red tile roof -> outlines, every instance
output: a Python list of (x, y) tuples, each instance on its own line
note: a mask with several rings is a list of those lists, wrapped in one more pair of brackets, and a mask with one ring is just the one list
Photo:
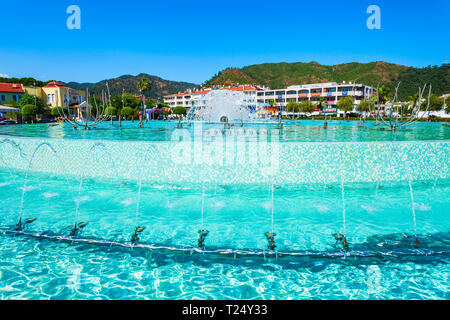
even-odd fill
[(199, 91), (189, 93), (187, 92), (169, 95), (165, 97), (178, 96), (187, 96), (192, 95), (205, 94), (211, 91), (212, 90), (224, 90), (239, 91), (243, 91), (256, 90), (260, 89), (257, 86), (253, 85), (239, 85), (241, 86), (225, 87), (217, 89), (206, 89)]
[(66, 88), (68, 88), (64, 86), (60, 83), (55, 81), (52, 81), (48, 83), (45, 87), (46, 88), (55, 87)]
[(5, 83), (0, 83), (0, 92), (7, 93), (25, 93), (21, 84)]

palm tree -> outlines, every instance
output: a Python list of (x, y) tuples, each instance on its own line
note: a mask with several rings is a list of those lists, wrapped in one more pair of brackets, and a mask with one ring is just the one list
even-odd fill
[(324, 97), (319, 97), (318, 101), (320, 106), (321, 106), (323, 110), (324, 107), (324, 101), (327, 99)]
[(146, 91), (150, 91), (152, 89), (152, 85), (148, 79), (144, 77), (142, 77), (139, 81), (137, 85), (137, 89), (140, 91), (143, 96), (143, 101), (141, 109), (142, 114), (141, 117), (139, 124), (140, 129), (142, 126), (143, 128), (144, 107), (145, 103), (145, 93)]
[(418, 97), (418, 93), (416, 93), (413, 95), (408, 97), (408, 99), (413, 108), (415, 108), (417, 104), (419, 96)]
[(390, 99), (391, 91), (392, 90), (388, 87), (385, 87), (383, 84), (378, 90), (379, 99), (382, 104), (383, 104)]
[(270, 99), (268, 102), (271, 107), (273, 107), (277, 105), (276, 101), (274, 99)]

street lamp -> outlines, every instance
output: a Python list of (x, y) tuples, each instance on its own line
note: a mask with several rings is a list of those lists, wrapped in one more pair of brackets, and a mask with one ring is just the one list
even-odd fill
[(37, 102), (36, 99), (37, 95), (36, 88), (36, 81), (34, 81), (34, 91), (35, 93), (34, 98), (34, 102), (35, 108), (37, 106)]

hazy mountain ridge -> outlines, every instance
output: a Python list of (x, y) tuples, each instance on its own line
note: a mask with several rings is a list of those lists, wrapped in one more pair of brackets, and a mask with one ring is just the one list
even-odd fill
[(177, 93), (192, 88), (198, 87), (198, 85), (193, 83), (172, 81), (163, 79), (157, 76), (150, 75), (143, 73), (135, 76), (131, 75), (125, 75), (115, 78), (100, 81), (96, 83), (86, 83), (70, 82), (65, 84), (68, 86), (75, 89), (89, 89), (90, 93), (95, 94), (101, 94), (102, 90), (106, 91), (106, 84), (107, 82), (112, 96), (113, 96), (122, 94), (123, 90), (128, 93), (138, 94), (137, 84), (142, 77), (145, 77), (149, 79), (152, 85), (152, 91), (146, 92), (146, 96), (155, 99), (160, 99), (165, 95)]

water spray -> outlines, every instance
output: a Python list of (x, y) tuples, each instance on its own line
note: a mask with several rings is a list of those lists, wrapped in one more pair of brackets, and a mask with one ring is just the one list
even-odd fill
[[(343, 249), (349, 249), (349, 245), (346, 238), (346, 215), (345, 194), (344, 181), (343, 174), (343, 170), (341, 166), (340, 174), (341, 191), (342, 207), (343, 230), (343, 234), (336, 234), (335, 237), (336, 241), (338, 242), (342, 241)], [(340, 155), (340, 162), (342, 166), (343, 161), (342, 158), (342, 152)]]

